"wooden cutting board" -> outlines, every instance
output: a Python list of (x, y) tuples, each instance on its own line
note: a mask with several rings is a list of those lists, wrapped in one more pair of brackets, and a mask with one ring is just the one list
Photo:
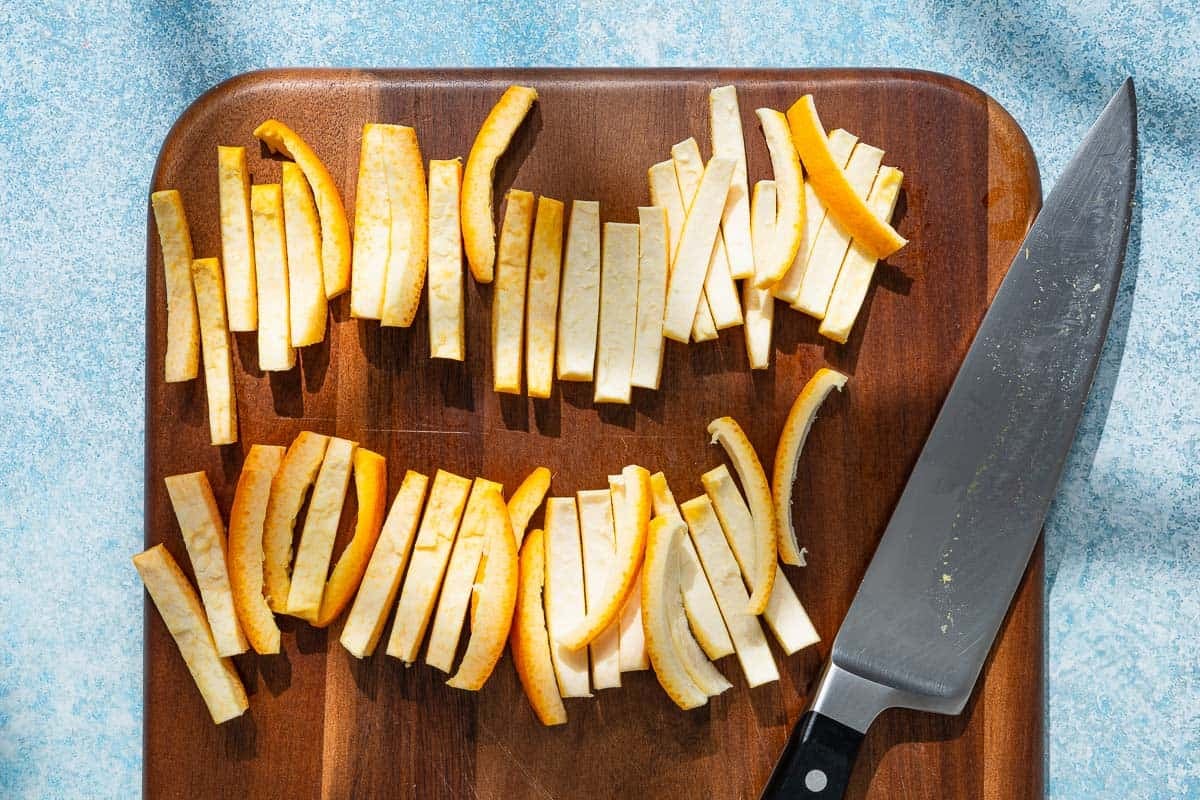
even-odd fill
[[(649, 204), (645, 169), (690, 135), (708, 152), (707, 93), (712, 86), (733, 82), (739, 91), (751, 182), (771, 175), (754, 108), (785, 108), (802, 93), (813, 92), (827, 128), (843, 127), (888, 152), (884, 160), (907, 174), (896, 220), (910, 244), (880, 268), (850, 342), (843, 347), (819, 338), (815, 321), (778, 305), (772, 369), (750, 373), (740, 328), (699, 346), (668, 343), (661, 392), (636, 391), (632, 407), (593, 406), (590, 384), (561, 384), (546, 402), (493, 394), (488, 353), (490, 287), (466, 283), (468, 360), (463, 364), (429, 360), (425, 308), (408, 331), (350, 320), (346, 296), (334, 303), (328, 340), (301, 353), (299, 368), (285, 374), (258, 372), (254, 334), (237, 335), (235, 368), (241, 440), (235, 447), (210, 447), (203, 383), (163, 384), (165, 305), (160, 253), (152, 223), (147, 238), (146, 542), (162, 542), (190, 569), (163, 483), (165, 475), (204, 468), (227, 515), (243, 454), (251, 443), (288, 444), (302, 428), (352, 438), (386, 455), (392, 493), (406, 469), (488, 476), (511, 490), (534, 465), (551, 466), (555, 495), (606, 486), (606, 476), (632, 461), (665, 472), (680, 501), (701, 493), (699, 474), (723, 460), (704, 432), (708, 420), (729, 413), (742, 423), (768, 467), (783, 419), (799, 388), (824, 364), (851, 375), (845, 393), (829, 398), (804, 452), (795, 493), (799, 536), (810, 551), (810, 567), (786, 571), (824, 640), (820, 646), (779, 660), (783, 680), (749, 691), (732, 656), (718, 665), (736, 687), (698, 711), (680, 712), (647, 672), (626, 675), (623, 688), (568, 702), (569, 724), (548, 730), (535, 721), (507, 655), (479, 694), (449, 689), (442, 674), (421, 664), (409, 669), (382, 654), (357, 662), (338, 645), (339, 622), (326, 633), (284, 617), (282, 655), (236, 659), (252, 700), (245, 717), (217, 728), (211, 721), (156, 611), (146, 608), (144, 792), (150, 798), (698, 798), (756, 798), (805, 698), (987, 304), (1041, 202), (1035, 157), (1017, 124), (981, 91), (945, 76), (898, 70), (620, 70), (350, 71), (285, 70), (237, 77), (202, 96), (175, 125), (162, 149), (152, 188), (182, 191), (198, 256), (219, 255), (215, 146), (246, 145), (254, 182), (278, 182), (279, 164), (262, 152), (250, 133), (261, 120), (275, 116), (293, 126), (322, 156), (352, 211), (361, 125), (372, 120), (416, 126), (425, 158), (465, 157), (483, 117), (509, 83), (537, 86), (541, 99), (497, 172), (497, 199), (512, 185), (562, 199), (599, 199), (604, 220), (636, 221), (636, 206)], [(972, 703), (960, 718), (890, 711), (870, 731), (849, 793), (852, 798), (1033, 798), (1042, 796), (1042, 555), (1038, 550)], [(342, 540), (353, 520), (352, 493)]]

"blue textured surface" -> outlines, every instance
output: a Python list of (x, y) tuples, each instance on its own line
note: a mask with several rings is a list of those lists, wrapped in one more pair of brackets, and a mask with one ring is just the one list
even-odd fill
[(1047, 530), (1049, 798), (1200, 798), (1200, 483), (1200, 378), (1195, 367), (1200, 280), (1195, 264), (1200, 74), (1200, 19), (1193, 2), (996, 2), (949, 4), (884, 0), (803, 11), (787, 0), (724, 3), (719, 11), (681, 0), (624, 8), (601, 0), (579, 10), (554, 2), (432, 3), (424, 10), (311, 2), (148, 4), (113, 2), (92, 13), (72, 3), (8, 1), (0, 13), (0, 366), (0, 797), (133, 797), (140, 791), (141, 592), (128, 559), (142, 543), (143, 248), (146, 194), (157, 150), (173, 119), (204, 89), (243, 70), (284, 65), (898, 65), (943, 71), (973, 82), (1000, 100), (1024, 126), (1038, 154), (1047, 191), (1095, 114), (1127, 73), (1137, 78), (1142, 122), (1141, 215), (1131, 245), (1127, 279), (1092, 402)]

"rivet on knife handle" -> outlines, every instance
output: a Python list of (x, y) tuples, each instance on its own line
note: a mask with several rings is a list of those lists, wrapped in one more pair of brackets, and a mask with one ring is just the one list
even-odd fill
[(865, 735), (831, 718), (810, 710), (805, 713), (793, 731), (762, 795), (760, 800), (839, 800), (844, 796), (858, 750)]

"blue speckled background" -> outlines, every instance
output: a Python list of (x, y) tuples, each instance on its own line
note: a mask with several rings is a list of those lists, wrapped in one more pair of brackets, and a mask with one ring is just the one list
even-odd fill
[(806, 9), (786, 0), (708, 3), (668, 0), (656, 4), (500, 2), (489, 8), (443, 0), (423, 10), (320, 2), (69, 3), (10, 0), (0, 5), (0, 552), (0, 797), (130, 797), (140, 792), (142, 594), (128, 559), (142, 544), (143, 313), (146, 195), (157, 149), (173, 120), (203, 89), (244, 70), (287, 65), (899, 65), (947, 72), (973, 82), (1000, 100), (1024, 126), (1037, 152), (1047, 191), (1095, 114), (1127, 73), (1136, 76), (1142, 116), (1140, 213), (1113, 333), (1076, 449), (1047, 529), (1049, 798), (1200, 798), (1200, 421), (1199, 271), (1196, 266), (1200, 104), (1200, 16), (1194, 2), (1005, 2), (941, 3), (880, 0)]

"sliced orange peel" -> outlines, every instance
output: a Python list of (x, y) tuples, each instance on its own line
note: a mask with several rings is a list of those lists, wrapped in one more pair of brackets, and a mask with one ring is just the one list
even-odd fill
[(545, 563), (544, 532), (539, 529), (531, 532), (526, 538), (519, 557), (519, 576), (516, 607), (510, 638), (510, 645), (517, 673), (529, 701), (541, 723), (547, 726), (563, 724), (567, 721), (566, 710), (560, 695), (550, 649), (543, 598), (543, 589), (545, 582)]
[(312, 149), (294, 130), (278, 120), (269, 119), (255, 129), (254, 136), (264, 142), (273, 153), (280, 153), (292, 159), (299, 165), (313, 190), (320, 217), (324, 287), (327, 297), (331, 299), (348, 290), (350, 281), (351, 239), (343, 202), (329, 171)]
[(214, 723), (219, 724), (242, 715), (248, 707), (248, 698), (232, 659), (219, 655), (207, 620), (199, 598), (177, 563), (163, 545), (159, 544), (133, 557), (133, 562), (165, 624), (176, 644), (202, 696)]
[[(543, 502), (550, 486), (551, 472), (547, 467), (536, 467), (524, 480), (513, 493), (508, 501), (507, 506), (516, 548), (520, 551), (524, 537), (530, 521)], [(487, 560), (487, 541), (485, 540), (475, 579), (476, 588), (483, 586)], [(479, 591), (474, 591), (471, 596), (470, 611), (473, 626), (479, 599)]]
[(228, 532), (229, 570), (235, 608), (244, 633), (255, 651), (260, 654), (278, 654), (280, 645), (280, 631), (263, 594), (263, 529), (272, 481), (284, 457), (285, 447), (255, 444), (251, 448), (242, 466), (233, 500)]
[(446, 682), (450, 687), (475, 691), (481, 689), (491, 675), (509, 637), (515, 609), (518, 589), (518, 557), (507, 508), (497, 485), (491, 484), (485, 488), (482, 500), (488, 531), (486, 539), (490, 556), (488, 569), (481, 592), (481, 600), (466, 651), (455, 675)]
[(286, 614), (291, 584), (290, 566), (295, 523), (309, 488), (313, 483), (321, 466), (330, 437), (303, 430), (289, 448), (273, 479), (265, 518), (262, 538), (264, 555), (264, 582), (267, 601), (273, 611)]
[(856, 194), (830, 152), (829, 143), (811, 95), (804, 95), (788, 109), (787, 118), (793, 142), (805, 169), (809, 182), (829, 213), (863, 248), (879, 259), (886, 258), (908, 243), (890, 224), (871, 211), (863, 197)]
[(761, 261), (755, 256), (756, 273), (753, 282), (756, 288), (765, 289), (773, 286), (786, 275), (795, 258), (803, 237), (805, 214), (803, 182), (799, 157), (789, 134), (787, 120), (781, 112), (767, 108), (759, 108), (757, 112), (770, 153), (777, 197), (777, 212), (773, 245), (768, 248), (765, 259)]
[(244, 653), (248, 648), (248, 643), (238, 619), (229, 576), (226, 531), (206, 473), (201, 471), (164, 477), (164, 481), (191, 563), (218, 655), (224, 657)]
[(649, 525), (645, 563), (641, 587), (643, 620), (647, 650), (651, 664), (660, 684), (672, 700), (684, 711), (706, 705), (709, 693), (695, 682), (676, 645), (673, 629), (673, 619), (683, 619), (682, 597), (679, 592), (675, 552), (680, 538), (686, 529), (681, 517), (671, 515), (655, 517)]
[(625, 487), (626, 512), (631, 518), (631, 523), (624, 525), (617, 521), (616, 528), (617, 536), (615, 569), (610, 573), (602, 602), (588, 612), (580, 624), (562, 634), (558, 639), (561, 644), (572, 650), (583, 648), (599, 636), (618, 619), (631, 592), (635, 590), (637, 576), (642, 564), (652, 503), (649, 472), (644, 467), (629, 465), (622, 471)]
[(150, 195), (162, 252), (167, 313), (166, 351), (164, 357), (165, 381), (169, 383), (191, 380), (197, 377), (199, 364), (199, 322), (191, 272), (193, 257), (193, 246), (181, 195), (177, 190), (161, 190)]
[(776, 573), (777, 548), (776, 520), (772, 496), (765, 472), (755, 451), (741, 427), (730, 417), (722, 417), (711, 422), (707, 429), (712, 438), (712, 442), (721, 444), (732, 462), (748, 498), (755, 527), (755, 570), (748, 612), (757, 615), (764, 612), (770, 600)]
[(507, 504), (516, 546), (520, 549), (529, 522), (543, 502), (550, 486), (551, 472), (547, 467), (537, 467), (529, 474), (513, 493)]
[(495, 229), (493, 218), (493, 184), (496, 165), (538, 96), (536, 89), (511, 85), (492, 109), (480, 128), (468, 157), (464, 173), (461, 203), (461, 223), (465, 250), (472, 275), (479, 283), (489, 283), (493, 280), (496, 252)]
[(791, 509), (792, 492), (800, 453), (822, 403), (833, 389), (841, 390), (848, 377), (832, 369), (822, 368), (811, 378), (792, 405), (779, 438), (774, 464), (772, 493), (778, 528), (778, 543), (780, 559), (788, 565), (805, 566), (804, 552), (799, 546), (793, 525)]
[(353, 472), (357, 503), (357, 518), (353, 536), (340, 555), (326, 582), (317, 618), (313, 624), (317, 627), (326, 627), (339, 616), (354, 597), (366, 571), (367, 565), (380, 535), (386, 511), (387, 483), (386, 459), (378, 453), (359, 447), (353, 453)]
[(425, 282), (427, 269), (429, 213), (428, 194), (422, 156), (415, 129), (400, 125), (383, 125), (382, 132), (384, 147), (384, 170), (388, 188), (390, 239), (381, 324), (387, 326), (410, 327), (414, 321)]

